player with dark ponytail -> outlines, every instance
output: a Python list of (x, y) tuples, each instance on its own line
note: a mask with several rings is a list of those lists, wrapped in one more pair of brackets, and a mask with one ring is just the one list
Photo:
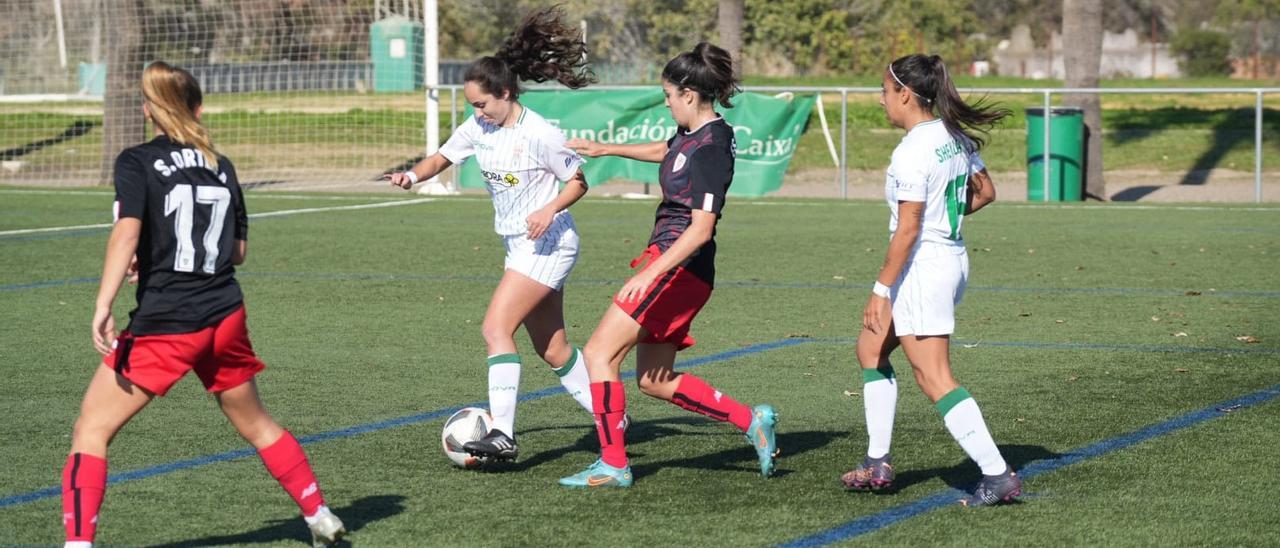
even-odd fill
[(459, 126), (440, 150), (405, 172), (389, 175), (391, 184), (407, 189), (420, 180), (430, 179), (452, 165), (476, 156), (495, 208), (495, 229), (506, 246), (505, 272), (493, 294), (481, 328), (486, 344), (490, 410), (495, 426), (483, 439), (466, 443), (464, 449), (475, 455), (500, 460), (514, 460), (518, 454), (514, 427), (521, 363), (514, 339), (515, 332), (523, 323), (538, 354), (558, 375), (562, 385), (589, 413), (592, 408), (588, 374), (579, 350), (568, 344), (563, 313), (563, 284), (576, 262), (580, 238), (568, 208), (586, 194), (588, 186), (580, 167), (585, 163), (579, 154), (566, 146), (563, 132), (520, 102), (521, 81), (547, 82), (553, 80), (576, 90), (596, 80), (585, 66), (586, 52), (580, 31), (563, 23), (563, 12), (555, 6), (529, 14), (495, 54), (475, 60), (464, 73), (464, 95), (476, 113)]
[(886, 179), (886, 198), (891, 211), (889, 226), (891, 237), (885, 259), (866, 306), (856, 348), (864, 383), (864, 404), (869, 442), (866, 456), (858, 467), (842, 476), (843, 484), (850, 490), (878, 490), (890, 487), (895, 475), (889, 454), (897, 396), (896, 375), (887, 357), (896, 347), (902, 346), (921, 390), (935, 404), (952, 436), (981, 469), (984, 477), (972, 495), (962, 500), (965, 505), (984, 506), (1011, 500), (1021, 493), (1021, 480), (1003, 458), (973, 397), (954, 380), (949, 359), (949, 342), (955, 326), (954, 313), (967, 284), (969, 263), (961, 232), (962, 219), (995, 200), (995, 189), (978, 152), (985, 143), (983, 135), (1010, 112), (977, 103), (970, 105), (960, 97), (940, 57), (917, 54), (899, 58), (887, 67), (883, 76), (881, 103), (891, 124), (908, 132), (894, 151)]
[(716, 229), (734, 173), (735, 145), (733, 128), (714, 110), (714, 105), (731, 106), (729, 98), (739, 90), (729, 54), (719, 47), (700, 42), (692, 51), (680, 54), (667, 64), (662, 75), (663, 94), (679, 131), (669, 141), (629, 145), (608, 145), (578, 139), (569, 144), (589, 156), (613, 155), (660, 163), (659, 179), (663, 193), (647, 248), (630, 265), (641, 269), (622, 285), (584, 350), (590, 374), (597, 431), (602, 451), (601, 458), (581, 473), (559, 480), (568, 487), (626, 487), (633, 483), (624, 441), (625, 391), (618, 374), (623, 360), (633, 348), (637, 349), (636, 366), (639, 389), (643, 393), (734, 426), (744, 432), (757, 453), (762, 476), (773, 474), (777, 451), (774, 428), (778, 416), (770, 405), (747, 406), (724, 394), (693, 374), (674, 372), (675, 354), (695, 343), (688, 333), (693, 319), (710, 298), (715, 277)]

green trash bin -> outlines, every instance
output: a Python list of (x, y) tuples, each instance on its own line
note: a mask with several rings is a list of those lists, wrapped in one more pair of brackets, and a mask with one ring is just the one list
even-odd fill
[(1081, 201), (1083, 196), (1082, 187), (1084, 139), (1083, 109), (1076, 107), (1051, 107), (1050, 138), (1050, 155), (1048, 200), (1045, 199), (1044, 168), (1044, 108), (1026, 108), (1027, 126), (1027, 201)]
[(394, 16), (372, 23), (370, 31), (370, 49), (373, 67), (373, 89), (378, 92), (392, 92), (413, 91), (423, 83), (424, 70), (423, 55), (424, 32), (422, 23), (400, 16)]
[(106, 63), (88, 63), (80, 62), (78, 68), (78, 72), (80, 92), (89, 95), (102, 97), (105, 93), (105, 87), (106, 67)]

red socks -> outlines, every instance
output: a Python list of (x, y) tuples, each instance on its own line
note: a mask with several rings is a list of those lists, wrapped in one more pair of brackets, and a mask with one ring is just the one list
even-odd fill
[[(67, 541), (79, 541), (90, 542), (94, 540), (99, 511), (103, 499), (107, 478), (107, 463), (105, 459), (83, 453), (72, 453), (68, 458), (62, 476), (63, 520)], [(301, 446), (287, 430), (279, 440), (259, 453), (268, 470), (280, 483), (307, 516), (313, 515), (324, 502), (323, 498)]]
[(681, 408), (701, 414), (719, 421), (731, 423), (744, 432), (749, 429), (752, 418), (752, 412), (750, 408), (723, 394), (716, 390), (701, 379), (691, 374), (685, 373), (680, 376), (680, 381), (671, 401)]
[(259, 450), (259, 454), (269, 472), (295, 501), (301, 509), (304, 516), (314, 515), (324, 501), (314, 475), (301, 446), (291, 433), (286, 430), (279, 440), (267, 448)]
[(624, 436), (625, 396), (624, 385), (620, 382), (606, 382), (590, 383), (593, 410), (602, 454), (601, 459), (607, 464), (616, 468), (622, 468), (628, 465)]
[(95, 536), (99, 510), (103, 499), (107, 478), (107, 464), (105, 459), (82, 453), (72, 453), (68, 458), (64, 468), (62, 481), (63, 519), (67, 541), (81, 541), (92, 542)]

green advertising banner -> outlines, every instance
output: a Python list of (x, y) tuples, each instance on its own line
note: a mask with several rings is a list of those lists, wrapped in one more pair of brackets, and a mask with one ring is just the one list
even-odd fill
[[(560, 127), (569, 139), (583, 138), (604, 143), (628, 144), (664, 141), (672, 137), (677, 129), (665, 105), (661, 88), (629, 90), (581, 90), (573, 91), (543, 90), (529, 91), (521, 95), (520, 102)], [(722, 110), (723, 117), (735, 128), (737, 148), (734, 179), (730, 191), (731, 195), (760, 196), (780, 188), (786, 171), (816, 100), (814, 95), (781, 98), (755, 93), (744, 93), (733, 98), (734, 108)], [(658, 180), (658, 164), (613, 157), (588, 158), (583, 170), (589, 183), (596, 185), (618, 178), (657, 184)], [(468, 160), (462, 167), (459, 178), (460, 186), (467, 188), (484, 188), (485, 184), (475, 160)], [(468, 106), (464, 114), (471, 117), (472, 109)]]

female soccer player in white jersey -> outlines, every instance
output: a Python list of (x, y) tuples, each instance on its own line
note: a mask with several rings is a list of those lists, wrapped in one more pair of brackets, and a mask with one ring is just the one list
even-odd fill
[[(241, 190), (231, 161), (215, 152), (208, 132), (200, 123), (202, 93), (195, 79), (185, 71), (156, 60), (142, 72), (143, 114), (155, 125), (157, 138), (121, 152), (114, 166), (115, 222), (110, 235), (92, 323), (93, 346), (105, 356), (89, 384), (73, 432), (62, 481), (63, 515), (68, 548), (92, 544), (107, 480), (107, 448), (118, 431), (149, 402), (165, 393), (188, 372), (194, 371), (242, 437), (254, 446), (270, 473), (299, 505), (317, 546), (336, 542), (345, 532), (342, 522), (328, 510), (300, 442), (273, 420), (261, 402), (254, 378), (265, 367), (255, 354), (248, 337), (243, 296), (234, 275), (236, 266), (246, 259), (248, 221)], [(137, 306), (130, 314), (130, 324), (117, 338), (111, 308), (135, 256), (137, 261)]]
[(841, 477), (846, 487), (855, 491), (890, 488), (894, 475), (889, 453), (897, 396), (897, 382), (887, 356), (901, 344), (920, 388), (936, 406), (952, 436), (981, 469), (983, 478), (973, 494), (961, 501), (967, 505), (992, 505), (1020, 495), (1021, 480), (1003, 459), (972, 396), (954, 380), (949, 359), (950, 336), (954, 330), (954, 310), (962, 296), (968, 279), (968, 257), (961, 234), (962, 219), (995, 200), (995, 188), (977, 151), (985, 144), (981, 135), (1010, 112), (981, 104), (967, 105), (958, 94), (940, 57), (916, 54), (896, 59), (883, 74), (881, 103), (891, 124), (908, 132), (894, 151), (886, 179), (886, 197), (890, 210), (889, 228), (891, 235), (886, 257), (865, 308), (856, 350), (864, 381), (864, 402), (869, 443), (864, 463)]
[(597, 432), (601, 448), (601, 458), (580, 473), (559, 480), (566, 487), (629, 487), (633, 481), (625, 445), (625, 390), (619, 375), (622, 360), (636, 347), (637, 380), (641, 393), (734, 426), (743, 432), (757, 454), (762, 476), (773, 474), (777, 452), (775, 429), (777, 416), (772, 406), (765, 404), (750, 407), (717, 390), (695, 374), (674, 372), (676, 353), (695, 344), (689, 332), (694, 318), (711, 297), (715, 278), (716, 230), (733, 177), (736, 148), (733, 129), (713, 108), (717, 102), (727, 109), (738, 88), (729, 52), (708, 43), (698, 43), (692, 51), (681, 53), (665, 65), (661, 80), (666, 103), (679, 130), (669, 141), (627, 145), (605, 145), (581, 139), (570, 143), (590, 156), (615, 155), (659, 164), (659, 179), (663, 197), (657, 208), (653, 230), (645, 250), (630, 265), (639, 270), (625, 282), (592, 335), (584, 352), (590, 372)]
[(514, 340), (515, 330), (523, 323), (538, 354), (554, 369), (564, 387), (589, 413), (592, 408), (588, 374), (579, 350), (567, 342), (563, 313), (563, 286), (578, 257), (579, 239), (574, 222), (567, 209), (587, 192), (588, 185), (580, 168), (585, 161), (565, 144), (565, 136), (558, 128), (519, 102), (520, 80), (557, 81), (570, 88), (581, 88), (595, 79), (584, 67), (585, 47), (580, 31), (563, 23), (561, 9), (554, 7), (531, 13), (493, 56), (482, 57), (471, 64), (464, 76), (464, 94), (476, 114), (459, 126), (439, 151), (405, 172), (390, 175), (391, 184), (407, 189), (420, 180), (432, 178), (450, 166), (476, 155), (495, 208), (495, 231), (503, 238), (506, 248), (505, 272), (492, 297), (481, 328), (488, 350), (489, 404), (495, 427), (482, 439), (464, 444), (466, 452), (503, 461), (517, 458), (514, 424), (521, 364)]

